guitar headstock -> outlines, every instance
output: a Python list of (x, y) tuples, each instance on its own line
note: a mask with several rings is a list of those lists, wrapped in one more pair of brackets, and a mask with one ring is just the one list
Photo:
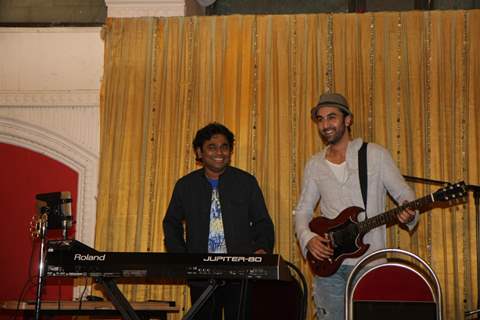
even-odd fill
[(436, 202), (437, 201), (446, 201), (455, 200), (461, 198), (462, 198), (466, 195), (467, 191), (466, 189), (466, 185), (464, 181), (463, 181), (452, 184), (450, 184), (445, 187), (438, 190), (432, 194)]

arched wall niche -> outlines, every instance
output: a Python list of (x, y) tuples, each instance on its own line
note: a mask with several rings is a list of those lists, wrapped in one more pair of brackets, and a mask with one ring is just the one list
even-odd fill
[(62, 163), (69, 167), (78, 173), (78, 188), (76, 232), (75, 238), (80, 241), (88, 245), (93, 246), (94, 242), (96, 215), (96, 200), (98, 177), (98, 155), (75, 142), (59, 134), (53, 130), (17, 119), (4, 117), (0, 116), (0, 143), (4, 143), (26, 148), (44, 155)]

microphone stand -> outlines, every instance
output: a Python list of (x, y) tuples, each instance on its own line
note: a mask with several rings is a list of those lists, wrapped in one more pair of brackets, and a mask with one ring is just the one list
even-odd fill
[(442, 186), (446, 185), (451, 184), (450, 182), (438, 180), (423, 178), (418, 177), (414, 176), (403, 175), (404, 179), (411, 182), (426, 184), (429, 185), (437, 185)]
[[(477, 269), (477, 309), (469, 311), (465, 311), (465, 316), (469, 316), (474, 315), (480, 313), (480, 255), (480, 185), (472, 185), (466, 184), (466, 190), (473, 193), (475, 207), (476, 217), (476, 239), (477, 253), (476, 257)], [(412, 176), (404, 175), (403, 177), (408, 181), (433, 185), (445, 185), (452, 184), (449, 182), (429, 179)]]
[(38, 278), (36, 291), (35, 308), (35, 312), (34, 319), (39, 320), (41, 311), (41, 300), (42, 290), (44, 285), (45, 279), (45, 274), (44, 270), (45, 264), (45, 252), (46, 234), (48, 219), (46, 213), (43, 213), (40, 218), (39, 222), (39, 228), (38, 233), (41, 241), (40, 245), (38, 273)]

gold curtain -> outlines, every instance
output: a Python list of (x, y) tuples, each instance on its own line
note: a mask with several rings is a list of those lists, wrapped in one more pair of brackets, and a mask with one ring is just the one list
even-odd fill
[[(388, 147), (403, 174), (448, 181), (464, 180), (471, 184), (479, 184), (480, 134), (478, 111), (480, 100), (480, 10), (467, 11), (394, 12), (360, 14), (190, 17), (127, 19), (109, 19), (105, 28), (105, 68), (101, 102), (101, 159), (96, 238), (96, 248), (101, 250), (156, 252), (164, 251), (162, 221), (175, 181), (196, 167), (191, 142), (197, 129), (211, 121), (224, 122), (236, 135), (233, 164), (254, 174), (260, 182), (276, 229), (276, 252), (300, 267), (310, 283), (312, 276), (301, 256), (294, 234), (292, 212), (300, 192), (304, 163), (323, 147), (308, 113), (322, 91), (332, 90), (344, 93), (350, 101), (354, 115), (353, 135)], [(411, 235), (396, 226), (389, 229), (389, 245), (417, 253), (429, 262), (440, 278), (445, 304), (444, 312), (447, 319), (463, 319), (463, 311), (476, 308), (477, 290), (475, 223), (475, 210), (471, 196), (467, 203), (424, 213), (417, 231)], [(189, 307), (187, 291), (183, 285), (125, 286), (123, 290), (129, 298), (137, 300), (156, 299), (175, 300), (179, 306)], [(436, 187), (412, 184), (419, 196), (435, 191)], [(309, 299), (309, 319), (313, 318), (313, 300)]]

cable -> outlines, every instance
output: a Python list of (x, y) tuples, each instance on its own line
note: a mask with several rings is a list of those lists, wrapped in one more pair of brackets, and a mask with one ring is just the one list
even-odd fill
[(240, 292), (239, 299), (240, 297), (239, 304), (237, 314), (237, 320), (244, 320), (245, 318), (245, 312), (248, 296), (247, 292), (248, 288), (248, 279), (245, 274), (245, 276), (241, 281), (240, 288)]
[(61, 304), (62, 292), (61, 288), (62, 289), (61, 285), (62, 285), (60, 278), (57, 278), (58, 291), (58, 295), (57, 302), (58, 310), (61, 310)]
[(15, 320), (20, 310), (20, 305), (26, 293), (34, 284), (34, 279), (30, 278), (28, 278), (23, 287), (17, 301), (17, 305), (14, 313), (11, 317), (10, 319)]
[(28, 277), (23, 287), (17, 300), (17, 305), (14, 313), (10, 319), (15, 320), (20, 310), (20, 305), (26, 293), (34, 284), (36, 277), (33, 273), (33, 261), (35, 250), (35, 239), (32, 239), (32, 249), (30, 255), (30, 257), (27, 269), (28, 273)]
[(88, 283), (89, 278), (85, 278), (85, 281), (84, 288), (79, 299), (79, 310), (81, 310), (81, 304), (83, 300), (83, 297), (87, 289)]
[[(79, 299), (78, 311), (80, 312), (82, 307), (83, 297), (87, 289), (88, 283), (88, 279), (89, 278), (85, 277), (85, 281), (84, 288)], [(77, 320), (78, 316), (78, 314), (74, 316), (76, 317), (71, 318), (73, 319), (71, 320)]]

